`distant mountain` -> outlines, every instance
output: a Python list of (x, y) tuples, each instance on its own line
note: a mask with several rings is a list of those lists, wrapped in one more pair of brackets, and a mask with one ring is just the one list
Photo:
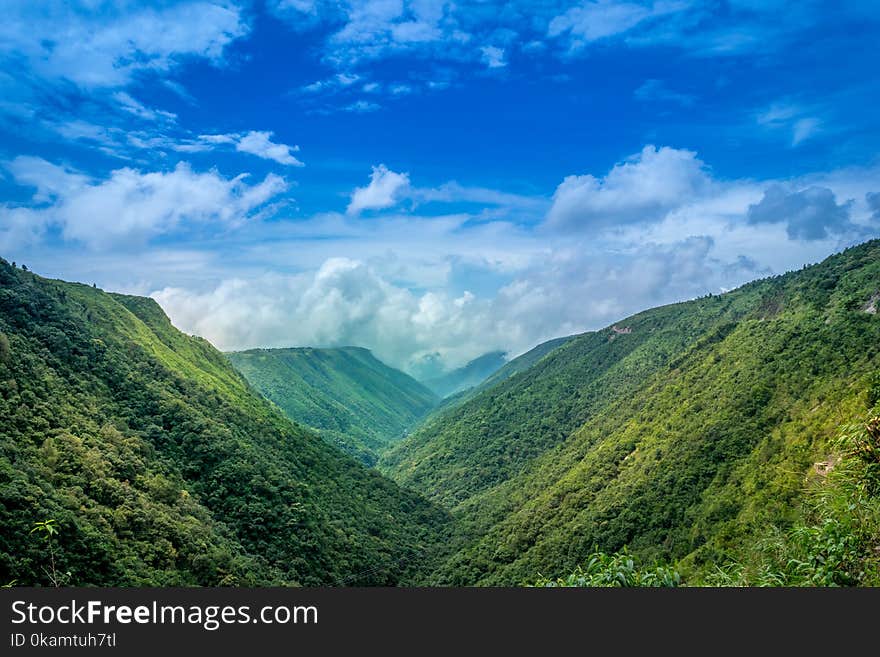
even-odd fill
[(819, 264), (781, 276), (755, 281), (731, 292), (647, 310), (601, 330), (577, 336), (552, 349), (528, 367), (437, 414), (379, 461), (379, 470), (452, 510), (459, 529), (456, 552), (428, 581), (439, 584), (513, 584), (535, 580), (535, 575), (564, 576), (588, 560), (595, 549), (612, 552), (625, 548), (644, 562), (676, 562), (695, 573), (749, 550), (757, 533), (796, 522), (805, 486), (836, 463), (834, 440), (840, 425), (862, 415), (880, 396), (880, 322), (876, 309), (880, 291), (880, 241), (875, 240), (833, 256)]
[[(206, 341), (177, 331), (154, 300), (107, 293), (89, 286), (44, 279), (0, 261), (0, 584), (15, 581), (20, 585), (50, 585), (55, 577), (61, 584), (87, 586), (396, 584), (418, 580), (445, 541), (448, 514), (322, 441), (314, 432), (294, 423), (254, 391), (223, 355)], [(51, 521), (54, 560), (48, 560), (46, 539), (30, 532), (36, 523)], [(420, 396), (426, 405), (431, 396), (423, 391)]]
[(460, 404), (475, 396), (484, 390), (490, 388), (515, 375), (527, 370), (542, 358), (556, 349), (578, 336), (574, 335), (552, 339), (538, 345), (527, 352), (507, 362), (494, 373), (489, 376), (478, 385), (452, 394), (442, 399), (426, 418), (425, 423), (432, 421), (443, 414), (447, 409)]
[(369, 350), (355, 347), (329, 348), (307, 348), (259, 349), (226, 354), (234, 366), (262, 394), (277, 405), (289, 418), (314, 428), (327, 440), (355, 456), (364, 463), (372, 465), (380, 452), (398, 440), (439, 401), (431, 391), (406, 374), (386, 365), (374, 357)]
[(521, 372), (526, 371), (546, 355), (579, 336), (566, 336), (549, 340), (536, 346), (527, 352), (507, 362), (500, 368), (476, 386), (475, 391), (485, 390)]
[(469, 362), (465, 365), (441, 376), (423, 381), (424, 385), (435, 393), (438, 397), (443, 398), (478, 385), (491, 375), (503, 367), (506, 362), (506, 352), (496, 351), (484, 354)]

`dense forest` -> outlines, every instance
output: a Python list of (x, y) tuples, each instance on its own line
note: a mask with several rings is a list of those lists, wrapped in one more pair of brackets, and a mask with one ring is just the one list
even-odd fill
[(404, 436), (438, 401), (433, 393), (408, 375), (379, 361), (366, 349), (354, 347), (324, 349), (306, 348), (274, 349), (258, 349), (227, 354), (232, 363), (259, 392), (274, 403), (290, 418), (314, 428), (329, 442), (349, 453), (368, 465), (373, 465), (381, 452)]
[(205, 341), (176, 331), (155, 301), (45, 279), (0, 260), (0, 576), (4, 583), (47, 585), (401, 585), (677, 586), (682, 585), (880, 585), (880, 241), (872, 241), (795, 272), (750, 283), (736, 290), (641, 312), (601, 330), (547, 342), (493, 370), (482, 380), (442, 401), (417, 382), (358, 348), (259, 350), (223, 355)]
[(526, 369), (432, 416), (418, 431), (379, 460), (380, 470), (451, 510), (458, 521), (456, 553), (429, 579), (434, 584), (507, 584), (533, 581), (536, 572), (550, 578), (564, 576), (590, 560), (596, 550), (611, 555), (625, 548), (644, 563), (677, 563), (687, 576), (742, 558), (770, 526), (786, 531), (802, 519), (801, 503), (810, 472), (836, 459), (833, 443), (839, 426), (865, 414), (880, 367), (880, 320), (875, 312), (880, 285), (880, 242), (874, 241), (845, 251), (804, 270), (754, 282), (732, 292), (645, 311), (603, 330), (576, 337), (553, 350)]
[(444, 544), (448, 513), (370, 470), (292, 421), (252, 390), (224, 356), (204, 340), (179, 333), (153, 300), (106, 293), (93, 287), (43, 279), (0, 260), (0, 580), (25, 585), (189, 585), (248, 584), (317, 585), (397, 584), (419, 580), (434, 558), (434, 547)]

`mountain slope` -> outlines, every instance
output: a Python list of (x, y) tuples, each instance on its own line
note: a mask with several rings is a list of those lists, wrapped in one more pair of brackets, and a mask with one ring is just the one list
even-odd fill
[(259, 392), (272, 401), (290, 418), (317, 429), (323, 437), (369, 465), (375, 462), (376, 454), (403, 437), (408, 430), (433, 407), (437, 400), (433, 393), (409, 376), (380, 362), (368, 350), (354, 347), (329, 349), (303, 348), (277, 349), (258, 349), (226, 354), (232, 363)]
[(828, 459), (828, 442), (841, 422), (864, 411), (866, 382), (880, 367), (880, 318), (870, 311), (880, 289), (880, 242), (874, 240), (801, 271), (752, 283), (732, 292), (646, 311), (603, 330), (579, 336), (547, 354), (531, 368), (492, 387), (428, 423), (380, 461), (380, 470), (453, 509), (462, 526), (457, 552), (429, 581), (440, 583), (515, 583), (570, 572), (596, 548), (611, 552), (627, 546), (643, 559), (682, 560), (696, 569), (721, 561), (747, 543), (747, 537), (769, 523), (790, 524), (811, 464)]
[(502, 367), (506, 361), (506, 352), (497, 351), (487, 353), (482, 355), (463, 366), (441, 376), (425, 380), (424, 385), (435, 393), (438, 397), (443, 398), (478, 385)]
[(179, 333), (153, 300), (106, 293), (88, 286), (44, 279), (0, 262), (0, 527), (0, 581), (46, 585), (47, 545), (30, 531), (36, 521), (54, 520), (59, 533), (53, 540), (58, 570), (65, 583), (80, 585), (391, 584), (410, 580), (433, 559), (432, 547), (443, 541), (448, 514), (368, 469), (288, 419), (253, 391), (222, 354), (204, 340)]
[(536, 346), (527, 352), (505, 363), (502, 367), (492, 374), (478, 385), (447, 396), (441, 400), (424, 420), (422, 424), (427, 424), (432, 422), (452, 408), (464, 403), (478, 394), (496, 385), (509, 378), (527, 370), (544, 357), (577, 336), (567, 336), (550, 340)]
[(549, 340), (538, 345), (517, 357), (507, 362), (476, 387), (474, 391), (481, 391), (489, 388), (515, 375), (528, 369), (549, 353), (578, 336), (566, 336)]

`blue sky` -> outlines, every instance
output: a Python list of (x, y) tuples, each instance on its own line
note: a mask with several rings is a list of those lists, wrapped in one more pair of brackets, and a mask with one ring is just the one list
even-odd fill
[(11, 2), (0, 30), (0, 254), (44, 274), (155, 297), (179, 328), (203, 335), (223, 349), (263, 346), (359, 344), (413, 373), (436, 352), (449, 367), (497, 347), (516, 354), (544, 339), (606, 325), (645, 307), (728, 289), (756, 277), (786, 271), (878, 234), (880, 226), (880, 80), (880, 4), (864, 2), (728, 0), (532, 2), (395, 0), (203, 2)]

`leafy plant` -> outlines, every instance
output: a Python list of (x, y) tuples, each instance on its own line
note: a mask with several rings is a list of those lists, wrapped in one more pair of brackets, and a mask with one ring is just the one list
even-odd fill
[(674, 568), (658, 565), (651, 568), (641, 567), (635, 557), (625, 548), (613, 554), (607, 554), (597, 550), (589, 557), (584, 566), (579, 566), (567, 576), (554, 579), (540, 577), (533, 586), (546, 587), (676, 587), (682, 584), (681, 576)]
[(59, 573), (56, 565), (55, 544), (54, 538), (58, 533), (55, 523), (55, 519), (49, 519), (35, 522), (29, 534), (37, 533), (43, 540), (47, 548), (49, 555), (49, 565), (43, 566), (43, 570), (52, 585), (57, 588), (68, 582), (70, 578), (71, 572)]

